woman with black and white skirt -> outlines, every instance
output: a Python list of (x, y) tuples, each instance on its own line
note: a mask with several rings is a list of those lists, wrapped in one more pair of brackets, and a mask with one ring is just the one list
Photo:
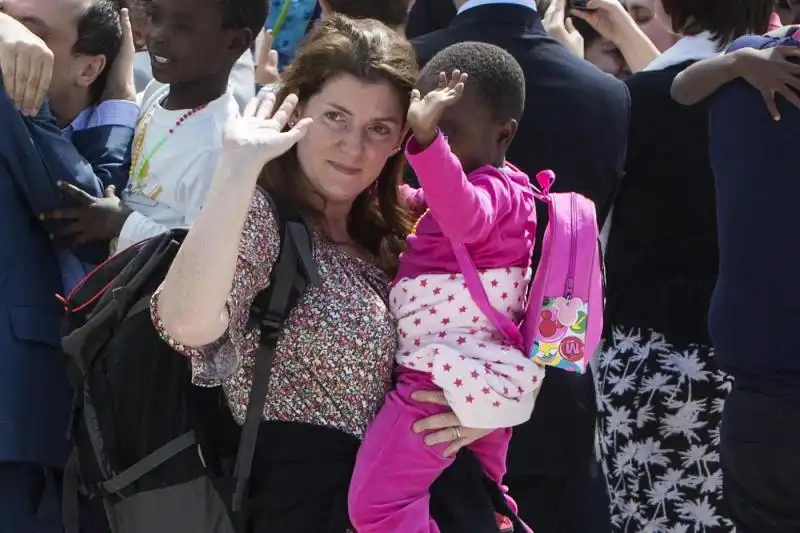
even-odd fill
[(721, 411), (732, 381), (715, 364), (707, 327), (708, 306), (717, 275), (718, 260), (714, 186), (708, 155), (708, 110), (705, 102), (685, 108), (670, 99), (670, 88), (676, 75), (694, 62), (716, 55), (743, 33), (765, 33), (773, 0), (662, 0), (656, 2), (659, 19), (683, 37), (645, 69), (627, 80), (632, 104), (626, 173), (614, 208), (607, 250), (607, 329), (597, 368), (599, 416), (598, 439), (611, 497), (613, 532), (730, 533), (735, 528), (724, 515), (718, 446)]

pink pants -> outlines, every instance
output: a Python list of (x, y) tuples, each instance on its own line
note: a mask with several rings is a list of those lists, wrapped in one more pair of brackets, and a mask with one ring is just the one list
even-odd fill
[[(450, 442), (429, 447), (424, 442), (424, 434), (415, 434), (411, 428), (414, 423), (429, 416), (449, 411), (447, 407), (417, 402), (411, 399), (411, 394), (418, 390), (437, 390), (429, 374), (407, 370), (400, 370), (396, 388), (387, 395), (385, 404), (368, 428), (358, 454), (349, 492), (349, 510), (351, 522), (358, 533), (440, 533), (429, 512), (429, 488), (444, 469), (453, 462), (454, 457), (444, 458), (443, 454)], [(488, 476), (500, 485), (506, 470), (506, 457), (511, 433), (511, 429), (497, 429), (468, 447), (479, 460)], [(516, 505), (509, 499), (510, 507), (516, 511)]]

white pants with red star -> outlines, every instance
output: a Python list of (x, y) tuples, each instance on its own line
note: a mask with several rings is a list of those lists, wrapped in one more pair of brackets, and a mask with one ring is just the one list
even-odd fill
[[(506, 428), (521, 424), (530, 418), (534, 406), (535, 394), (544, 376), (544, 368), (530, 360), (520, 351), (507, 345), (472, 299), (461, 274), (425, 274), (412, 279), (401, 280), (392, 289), (390, 295), (391, 310), (398, 323), (399, 345), (396, 362), (409, 369), (430, 374), (434, 384), (444, 392), (450, 406), (465, 427), (484, 428)], [(483, 270), (480, 275), (490, 303), (515, 321), (521, 319), (530, 270), (521, 268)]]

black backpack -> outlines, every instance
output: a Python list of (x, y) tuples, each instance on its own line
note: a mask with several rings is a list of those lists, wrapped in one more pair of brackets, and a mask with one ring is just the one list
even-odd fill
[(79, 492), (91, 501), (99, 502), (109, 529), (114, 533), (239, 533), (245, 528), (248, 481), (276, 344), (286, 318), (307, 285), (321, 283), (312, 258), (310, 233), (301, 216), (269, 198), (280, 225), (281, 249), (271, 275), (269, 287), (257, 296), (251, 310), (251, 319), (260, 323), (261, 335), (245, 423), (241, 430), (232, 417), (221, 389), (192, 386), (190, 360), (171, 349), (158, 335), (150, 317), (150, 298), (164, 278), (186, 232), (176, 231), (147, 240), (114, 256), (93, 271), (66, 297), (67, 314), (63, 342), (69, 377), (75, 393), (69, 435), (75, 446), (64, 475), (64, 522), (67, 533), (77, 532)]

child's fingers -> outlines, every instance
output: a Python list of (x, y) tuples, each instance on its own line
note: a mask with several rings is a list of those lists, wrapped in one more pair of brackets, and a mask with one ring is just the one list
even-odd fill
[(800, 108), (800, 99), (793, 88), (787, 85), (783, 85), (778, 88), (777, 92), (783, 96), (787, 101), (796, 107)]
[(277, 70), (279, 59), (279, 55), (277, 50), (272, 49), (268, 52), (267, 57), (267, 64), (268, 66)]
[[(800, 92), (800, 78), (794, 75), (788, 75), (783, 80), (784, 84), (789, 88), (795, 90), (792, 93), (795, 98), (797, 98), (796, 92)], [(789, 100), (794, 103), (795, 100)]]
[(64, 192), (82, 205), (88, 206), (94, 203), (96, 199), (94, 197), (70, 183), (62, 181), (58, 181), (56, 184), (62, 192)]
[(421, 100), (421, 94), (419, 90), (415, 89), (413, 89), (410, 96), (411, 102), (416, 102), (420, 100)]
[(779, 121), (781, 117), (776, 104), (774, 94), (773, 92), (766, 90), (762, 90), (761, 93), (768, 110), (771, 116), (775, 121)]
[(269, 53), (272, 48), (273, 40), (273, 33), (271, 29), (269, 29), (264, 32), (259, 53), (260, 57), (266, 57)]
[(452, 89), (458, 83), (461, 77), (461, 71), (458, 69), (454, 69), (452, 72), (450, 80), (448, 87)]
[(446, 88), (448, 84), (447, 76), (445, 72), (440, 72), (439, 77), (438, 84), (438, 88), (441, 89)]

